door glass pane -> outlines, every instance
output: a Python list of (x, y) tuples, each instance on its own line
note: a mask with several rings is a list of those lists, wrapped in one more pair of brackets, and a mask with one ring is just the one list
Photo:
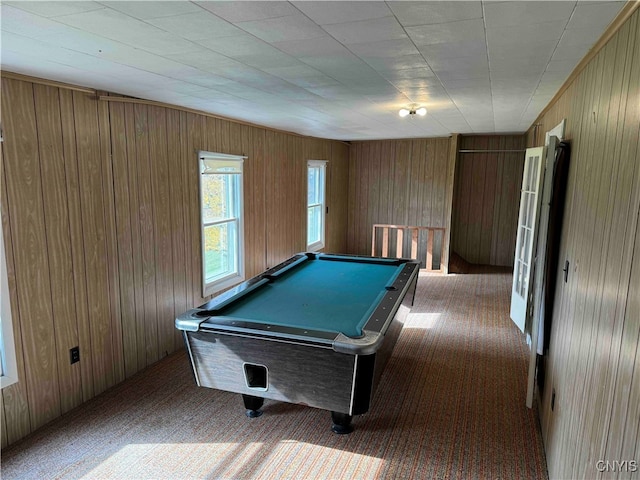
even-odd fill
[(530, 190), (535, 190), (536, 187), (538, 182), (538, 165), (540, 160), (540, 156), (534, 156), (531, 161), (532, 169), (530, 181)]
[(531, 247), (531, 233), (529, 229), (525, 229), (524, 232), (524, 251), (522, 259), (525, 264), (528, 263)]
[(519, 242), (517, 246), (516, 256), (521, 262), (524, 258), (524, 247), (526, 240), (526, 230), (524, 226), (520, 224), (519, 230), (520, 228)]
[(204, 227), (204, 234), (205, 276), (205, 281), (209, 283), (218, 279), (237, 272), (236, 252), (237, 248), (237, 221), (230, 221), (230, 222)]
[(523, 264), (522, 269), (522, 278), (520, 295), (524, 298), (528, 289), (528, 266)]

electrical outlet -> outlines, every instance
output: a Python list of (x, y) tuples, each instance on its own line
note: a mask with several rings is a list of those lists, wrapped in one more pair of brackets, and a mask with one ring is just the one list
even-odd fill
[(79, 362), (80, 360), (79, 346), (77, 346), (70, 349), (70, 363), (73, 364)]

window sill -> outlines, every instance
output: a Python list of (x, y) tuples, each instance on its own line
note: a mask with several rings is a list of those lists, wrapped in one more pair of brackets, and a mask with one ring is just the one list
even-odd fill
[(5, 375), (0, 377), (0, 389), (2, 389), (18, 382), (18, 378), (11, 376)]
[(234, 286), (240, 283), (245, 280), (244, 275), (237, 274), (233, 274), (233, 275), (226, 277), (211, 283), (203, 286), (203, 297), (207, 297), (211, 295), (215, 294), (223, 290)]
[(322, 242), (317, 242), (307, 246), (307, 251), (312, 252), (317, 252), (325, 247), (324, 243)]

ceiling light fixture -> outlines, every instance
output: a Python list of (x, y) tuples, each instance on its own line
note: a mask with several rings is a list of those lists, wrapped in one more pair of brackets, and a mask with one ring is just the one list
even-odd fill
[(425, 107), (421, 107), (416, 109), (412, 108), (411, 110), (404, 108), (400, 109), (399, 112), (399, 116), (401, 117), (405, 117), (411, 115), (411, 116), (415, 116), (416, 114), (420, 116), (425, 116), (427, 112), (427, 110)]

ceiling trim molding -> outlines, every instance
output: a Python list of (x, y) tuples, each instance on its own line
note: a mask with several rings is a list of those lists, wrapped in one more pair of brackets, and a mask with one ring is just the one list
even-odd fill
[(557, 92), (545, 107), (539, 114), (528, 130), (541, 121), (541, 119), (552, 107), (560, 98), (581, 73), (586, 66), (600, 51), (619, 30), (622, 26), (640, 7), (640, 0), (628, 0), (617, 15), (608, 26), (602, 35), (581, 61), (576, 66)]
[(40, 84), (59, 88), (63, 88), (93, 95), (96, 95), (96, 90), (89, 88), (52, 80), (44, 79), (27, 75), (6, 71), (1, 71), (0, 77)]

